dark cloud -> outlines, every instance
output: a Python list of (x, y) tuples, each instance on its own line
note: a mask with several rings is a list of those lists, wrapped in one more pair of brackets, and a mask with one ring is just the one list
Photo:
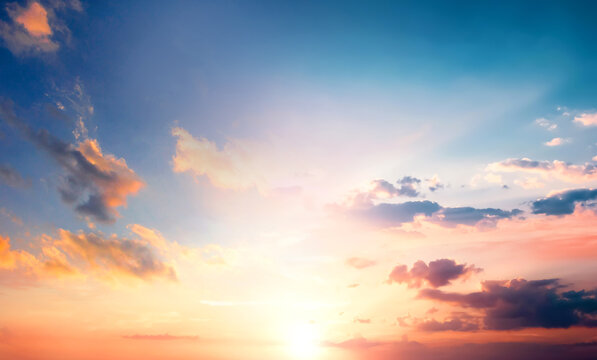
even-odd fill
[(400, 203), (380, 203), (375, 205), (371, 202), (356, 202), (349, 210), (352, 214), (369, 222), (377, 226), (388, 227), (399, 226), (405, 223), (412, 222), (415, 216), (424, 215), (430, 221), (445, 227), (453, 227), (458, 225), (479, 226), (494, 226), (498, 220), (513, 218), (523, 213), (520, 209), (506, 210), (491, 208), (485, 208), (481, 209), (470, 207), (443, 207), (435, 202), (425, 200), (423, 201), (412, 201)]
[(565, 215), (573, 213), (577, 204), (586, 204), (588, 201), (597, 200), (597, 189), (575, 189), (566, 191), (541, 199), (535, 201), (531, 203), (532, 211), (534, 214), (557, 215)]
[(434, 288), (449, 285), (451, 281), (460, 278), (465, 278), (473, 274), (483, 270), (472, 265), (462, 264), (457, 264), (454, 260), (448, 259), (439, 259), (432, 261), (427, 265), (424, 261), (418, 260), (409, 271), (406, 265), (399, 265), (394, 268), (390, 274), (388, 279), (388, 283), (406, 283), (410, 287), (420, 287), (425, 283)]
[(397, 204), (385, 203), (378, 204), (365, 209), (360, 209), (355, 211), (356, 214), (364, 219), (381, 226), (400, 226), (401, 224), (413, 221), (416, 215), (424, 215), (429, 217), (442, 208), (438, 203), (429, 201), (411, 201)]
[(65, 172), (58, 190), (62, 200), (66, 203), (74, 206), (76, 212), (84, 216), (89, 216), (98, 221), (109, 223), (114, 222), (118, 214), (116, 207), (126, 205), (126, 196), (137, 193), (144, 185), (143, 181), (127, 165), (124, 159), (118, 159), (108, 154), (103, 154), (97, 140), (86, 139), (74, 146), (57, 138), (44, 129), (35, 130), (15, 115), (11, 100), (0, 100), (0, 116), (12, 127), (16, 129), (27, 139), (57, 162)]
[(5, 164), (0, 164), (0, 183), (4, 184), (11, 187), (18, 188), (25, 188), (30, 186), (31, 182), (28, 180), (23, 178), (20, 173), (10, 166)]
[(597, 291), (570, 291), (562, 293), (557, 292), (563, 287), (557, 279), (550, 279), (530, 281), (522, 279), (515, 279), (510, 281), (487, 281), (482, 283), (482, 291), (465, 294), (445, 292), (433, 289), (424, 289), (419, 292), (419, 297), (439, 301), (452, 303), (460, 306), (481, 309), (484, 313), (483, 318), (484, 328), (492, 330), (508, 330), (532, 327), (553, 328), (567, 328), (575, 326), (597, 327), (596, 317), (597, 313)]

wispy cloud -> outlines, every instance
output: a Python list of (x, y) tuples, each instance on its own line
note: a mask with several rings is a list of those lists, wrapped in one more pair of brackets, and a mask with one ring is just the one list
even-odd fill
[(542, 161), (532, 160), (528, 158), (512, 158), (489, 164), (486, 169), (487, 171), (498, 172), (523, 172), (537, 174), (546, 178), (550, 177), (554, 177), (561, 180), (571, 182), (580, 182), (597, 180), (597, 168), (596, 164), (588, 162), (583, 165), (576, 165), (557, 160), (551, 161)]

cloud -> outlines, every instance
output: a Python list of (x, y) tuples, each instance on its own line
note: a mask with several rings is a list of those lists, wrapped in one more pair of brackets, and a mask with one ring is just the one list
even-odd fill
[(59, 44), (52, 39), (53, 31), (49, 23), (49, 14), (47, 9), (42, 6), (39, 2), (30, 2), (28, 7), (22, 7), (15, 3), (10, 3), (6, 5), (6, 10), (11, 20), (11, 23), (0, 21), (0, 36), (4, 41), (6, 47), (16, 55), (29, 55), (47, 52), (54, 52), (59, 49)]
[(166, 333), (166, 334), (149, 335), (147, 334), (123, 335), (125, 336), (121, 336), (126, 339), (137, 340), (152, 340), (158, 341), (181, 340), (192, 340), (194, 341), (199, 339), (199, 336), (177, 335), (171, 335)]
[(582, 114), (575, 116), (574, 121), (576, 123), (578, 123), (584, 126), (597, 126), (597, 113), (582, 113)]
[(539, 181), (537, 178), (533, 177), (527, 177), (524, 179), (518, 179), (514, 180), (514, 183), (519, 186), (525, 189), (532, 189), (541, 188), (545, 186), (545, 184)]
[(508, 219), (522, 214), (522, 211), (518, 209), (514, 209), (509, 211), (495, 208), (488, 208), (480, 209), (469, 207), (456, 207), (454, 208), (443, 208), (433, 216), (433, 217), (430, 221), (446, 227), (451, 227), (459, 225), (466, 225), (473, 226), (478, 225), (493, 226), (498, 219)]
[(245, 189), (254, 186), (262, 186), (264, 181), (260, 176), (255, 167), (254, 159), (240, 142), (229, 142), (221, 149), (214, 143), (205, 138), (196, 139), (184, 129), (177, 127), (172, 130), (172, 135), (177, 138), (176, 153), (172, 160), (174, 172), (189, 172), (197, 177), (206, 176), (214, 186), (222, 188), (237, 189)]
[(486, 169), (487, 171), (500, 172), (522, 172), (538, 174), (546, 178), (555, 178), (569, 182), (580, 182), (597, 180), (597, 166), (593, 163), (586, 163), (583, 165), (575, 165), (566, 163), (562, 161), (556, 160), (552, 162), (548, 161), (538, 161), (527, 158), (516, 159), (512, 158), (506, 160), (489, 164)]
[(58, 229), (58, 236), (54, 241), (55, 246), (61, 249), (83, 268), (90, 268), (104, 274), (122, 274), (141, 279), (164, 278), (171, 280), (176, 280), (176, 273), (173, 268), (159, 259), (155, 253), (154, 248), (141, 239), (130, 239), (113, 236), (106, 236), (100, 233), (87, 233), (81, 232), (75, 233), (62, 229)]
[(597, 291), (577, 291), (557, 292), (563, 287), (557, 279), (551, 279), (528, 281), (521, 278), (508, 281), (488, 281), (482, 282), (482, 291), (464, 294), (445, 292), (434, 289), (424, 289), (419, 292), (419, 298), (427, 299), (451, 303), (459, 306), (478, 309), (483, 311), (483, 321), (485, 329), (494, 330), (508, 330), (532, 327), (553, 328), (568, 328), (572, 326), (580, 326), (593, 327), (597, 326), (597, 321), (594, 316), (597, 315)]
[(532, 211), (534, 214), (557, 215), (567, 215), (573, 213), (577, 204), (586, 205), (588, 201), (597, 200), (597, 189), (576, 189), (572, 190), (568, 190), (552, 194), (545, 198), (534, 201), (531, 204)]
[(559, 146), (566, 143), (570, 142), (570, 139), (564, 139), (559, 137), (555, 137), (549, 141), (544, 143), (545, 146), (552, 147)]
[(437, 174), (436, 174), (431, 178), (426, 180), (428, 184), (428, 187), (430, 191), (434, 192), (438, 190), (442, 189), (445, 187), (444, 185), (439, 178)]
[(0, 102), (0, 116), (11, 126), (19, 130), (24, 137), (46, 153), (58, 163), (64, 171), (62, 182), (58, 189), (63, 202), (73, 205), (76, 212), (83, 216), (89, 216), (100, 222), (111, 223), (119, 216), (116, 207), (125, 206), (127, 196), (136, 194), (145, 184), (138, 175), (128, 167), (125, 160), (110, 154), (103, 154), (98, 141), (93, 139), (84, 139), (75, 145), (63, 141), (53, 136), (46, 130), (35, 130), (15, 115), (11, 101), (5, 100)]
[(23, 178), (18, 171), (17, 171), (10, 166), (5, 164), (0, 164), (0, 183), (16, 188), (25, 188), (30, 186), (31, 182)]
[(474, 321), (466, 320), (457, 317), (447, 320), (441, 322), (433, 319), (422, 322), (416, 325), (417, 330), (428, 332), (455, 331), (464, 332), (468, 332), (475, 331), (479, 330), (479, 324)]
[(356, 269), (362, 269), (375, 265), (376, 263), (375, 261), (364, 258), (358, 257), (353, 257), (346, 260), (346, 265), (352, 267)]
[(539, 118), (535, 120), (535, 124), (547, 129), (547, 130), (552, 131), (556, 129), (557, 128), (557, 124), (551, 122), (544, 118)]
[(390, 274), (387, 281), (389, 283), (406, 283), (411, 288), (415, 287), (418, 288), (425, 284), (435, 288), (451, 284), (451, 281), (460, 278), (464, 279), (483, 270), (474, 266), (475, 265), (457, 264), (454, 260), (448, 259), (440, 259), (432, 261), (427, 265), (424, 261), (418, 260), (409, 271), (406, 265), (399, 265), (394, 268)]
[(382, 203), (375, 205), (347, 209), (350, 213), (374, 225), (384, 227), (394, 227), (399, 226), (405, 223), (413, 222), (415, 217), (423, 215), (429, 221), (444, 227), (454, 227), (459, 225), (476, 226), (493, 226), (499, 219), (508, 219), (519, 215), (523, 212), (517, 208), (509, 211), (500, 209), (490, 208), (479, 209), (470, 207), (458, 207), (452, 208), (440, 206), (437, 202), (426, 201), (413, 201), (401, 203)]

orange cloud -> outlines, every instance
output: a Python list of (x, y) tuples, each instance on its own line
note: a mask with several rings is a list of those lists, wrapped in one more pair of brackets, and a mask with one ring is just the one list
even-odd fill
[(30, 34), (36, 37), (46, 37), (52, 35), (52, 30), (48, 22), (48, 14), (45, 8), (37, 2), (32, 2), (31, 5), (15, 18), (15, 22), (22, 25)]
[(107, 207), (114, 216), (118, 215), (114, 208), (126, 205), (126, 196), (135, 194), (144, 186), (144, 182), (140, 179), (136, 173), (127, 166), (126, 161), (122, 158), (118, 159), (114, 156), (110, 154), (103, 154), (97, 140), (91, 139), (86, 139), (78, 145), (77, 149), (89, 163), (93, 165), (99, 172), (106, 176), (94, 176), (90, 179), (97, 189), (103, 205)]
[(139, 240), (115, 237), (115, 235), (107, 237), (100, 233), (75, 233), (62, 229), (58, 229), (58, 238), (53, 242), (83, 268), (89, 267), (100, 274), (107, 275), (122, 274), (140, 279), (163, 278), (176, 281), (176, 273), (173, 268), (162, 261), (155, 253), (154, 248)]
[(59, 44), (52, 40), (53, 31), (49, 21), (52, 14), (38, 2), (32, 2), (28, 7), (24, 8), (15, 3), (11, 3), (7, 4), (6, 9), (12, 21), (11, 23), (0, 21), (0, 37), (4, 39), (5, 46), (16, 55), (29, 55), (46, 52), (54, 52), (59, 48)]

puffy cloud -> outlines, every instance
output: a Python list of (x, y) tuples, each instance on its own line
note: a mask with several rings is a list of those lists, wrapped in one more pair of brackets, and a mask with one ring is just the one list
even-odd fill
[(434, 288), (449, 285), (451, 281), (460, 278), (466, 278), (483, 270), (474, 266), (475, 265), (457, 264), (454, 260), (448, 259), (440, 259), (432, 261), (427, 265), (424, 261), (418, 260), (409, 271), (406, 265), (398, 265), (393, 269), (388, 278), (388, 283), (406, 283), (410, 287), (421, 287), (424, 283)]
[(533, 214), (558, 215), (567, 215), (573, 213), (577, 204), (587, 204), (587, 202), (597, 199), (597, 189), (576, 189), (572, 190), (568, 190), (552, 194), (545, 198), (534, 201), (531, 204)]
[(575, 165), (566, 163), (562, 161), (556, 160), (552, 162), (548, 161), (538, 161), (527, 158), (518, 159), (512, 158), (503, 161), (492, 163), (487, 166), (487, 171), (500, 172), (524, 172), (538, 174), (546, 178), (554, 177), (564, 181), (573, 182), (580, 182), (597, 180), (597, 166), (593, 163), (586, 163), (583, 165)]
[(419, 297), (434, 300), (451, 303), (464, 307), (476, 308), (483, 311), (483, 321), (485, 329), (496, 330), (508, 330), (532, 327), (553, 328), (568, 328), (572, 326), (580, 326), (593, 327), (597, 326), (595, 318), (597, 314), (597, 291), (577, 291), (557, 292), (563, 287), (557, 279), (550, 279), (529, 281), (522, 279), (516, 279), (509, 281), (483, 281), (481, 291), (466, 294), (446, 292), (435, 289), (424, 289), (419, 292)]
[(74, 233), (61, 229), (58, 232), (58, 238), (54, 240), (55, 245), (63, 251), (84, 268), (89, 267), (102, 273), (108, 274), (112, 273), (123, 274), (141, 279), (164, 278), (171, 280), (176, 280), (176, 274), (173, 268), (158, 258), (153, 247), (148, 245), (145, 241), (138, 239), (130, 239), (113, 236), (107, 237), (100, 233)]
[(576, 123), (578, 123), (584, 126), (597, 126), (597, 113), (582, 113), (582, 114), (575, 116), (574, 121)]
[(122, 158), (117, 158), (113, 155), (103, 153), (97, 140), (85, 139), (75, 145), (63, 141), (55, 137), (45, 130), (34, 130), (14, 114), (11, 101), (0, 101), (0, 116), (10, 125), (18, 130), (30, 141), (49, 155), (61, 166), (65, 173), (58, 190), (63, 201), (74, 206), (76, 212), (83, 216), (90, 216), (98, 221), (109, 223), (114, 222), (119, 215), (116, 207), (125, 206), (127, 196), (136, 194), (145, 184), (138, 175), (128, 167), (126, 161)]
[(10, 166), (4, 164), (0, 164), (0, 183), (13, 187), (18, 188), (24, 188), (30, 186), (31, 183), (20, 175), (20, 173)]
[(570, 139), (566, 139), (558, 137), (556, 137), (548, 141), (543, 144), (549, 147), (552, 147), (559, 146), (566, 143), (570, 142)]
[(356, 269), (363, 269), (374, 265), (377, 263), (374, 261), (369, 259), (358, 257), (352, 257), (346, 260), (346, 265), (352, 267)]
[(44, 52), (54, 52), (59, 48), (59, 44), (52, 39), (53, 32), (50, 26), (48, 10), (42, 6), (39, 2), (31, 2), (28, 7), (23, 8), (16, 3), (11, 3), (7, 4), (6, 8), (12, 23), (7, 23), (0, 20), (0, 37), (2, 37), (7, 48), (16, 55), (27, 55)]

